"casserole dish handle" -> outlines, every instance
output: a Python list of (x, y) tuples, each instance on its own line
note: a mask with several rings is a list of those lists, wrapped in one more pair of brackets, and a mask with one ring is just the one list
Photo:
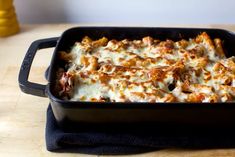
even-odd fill
[(21, 66), (18, 80), (19, 82), (20, 89), (25, 93), (34, 95), (42, 97), (47, 97), (46, 92), (46, 85), (35, 83), (28, 81), (28, 79), (32, 63), (34, 58), (37, 51), (37, 50), (42, 49), (48, 48), (55, 47), (59, 38), (60, 37), (54, 37), (56, 38), (51, 38), (38, 40), (33, 42), (30, 46), (25, 56)]

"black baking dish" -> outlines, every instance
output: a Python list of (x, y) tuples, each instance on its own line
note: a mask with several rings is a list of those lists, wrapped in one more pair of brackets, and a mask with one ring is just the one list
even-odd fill
[[(132, 39), (139, 39), (145, 36), (151, 36), (151, 37), (163, 40), (168, 39), (176, 40), (192, 38), (205, 31), (213, 38), (217, 37), (223, 39), (225, 52), (227, 57), (235, 55), (235, 34), (226, 30), (216, 29), (192, 28), (167, 28), (133, 27), (78, 27), (67, 30), (63, 33), (61, 37), (38, 40), (32, 43), (26, 54), (19, 73), (19, 84), (22, 91), (29, 94), (44, 97), (49, 97), (53, 112), (58, 123), (62, 127), (80, 124), (115, 124), (119, 123), (123, 124), (146, 123), (154, 124), (152, 123), (183, 125), (230, 125), (235, 124), (235, 106), (234, 102), (226, 103), (217, 103), (213, 104), (207, 103), (137, 103), (139, 102), (129, 103), (108, 102), (104, 103), (90, 102), (68, 101), (62, 100), (56, 97), (53, 91), (55, 84), (56, 76), (56, 72), (59, 67), (63, 67), (63, 65), (58, 58), (58, 52), (62, 50), (69, 50), (74, 43), (81, 40), (86, 35), (94, 39), (97, 39), (105, 36), (110, 39), (116, 39), (120, 40), (125, 38)], [(50, 48), (48, 47), (55, 47), (48, 74), (48, 84), (44, 85), (33, 83), (28, 81), (29, 72), (34, 57), (38, 49)]]

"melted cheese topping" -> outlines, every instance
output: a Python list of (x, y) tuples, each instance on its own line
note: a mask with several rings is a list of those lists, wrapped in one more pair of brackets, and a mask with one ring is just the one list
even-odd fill
[(59, 84), (61, 88), (60, 95), (65, 99), (76, 101), (97, 101), (104, 102), (108, 101), (115, 102), (221, 102), (234, 101), (235, 97), (235, 57), (226, 58), (223, 51), (220, 39), (211, 40), (209, 36), (204, 32), (193, 39), (177, 41), (168, 40), (164, 41), (156, 40), (150, 37), (145, 37), (141, 40), (136, 40), (130, 41), (126, 39), (121, 41), (109, 40), (104, 37), (98, 40), (93, 41), (89, 37), (85, 37), (81, 42), (76, 42), (70, 52), (60, 52), (61, 59), (65, 60), (68, 64), (68, 70), (64, 72), (60, 79)]

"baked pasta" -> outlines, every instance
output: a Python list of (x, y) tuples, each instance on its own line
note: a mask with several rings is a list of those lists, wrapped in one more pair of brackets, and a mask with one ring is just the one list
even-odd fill
[(235, 57), (226, 58), (222, 45), (221, 38), (211, 39), (207, 33), (203, 32), (193, 39), (176, 41), (169, 40), (161, 41), (148, 36), (138, 40), (131, 40), (125, 39), (120, 41), (114, 40), (109, 40), (104, 37), (97, 40), (93, 40), (87, 36), (83, 38), (81, 42), (76, 42), (70, 52), (59, 52), (60, 58), (66, 62), (66, 70), (60, 70), (58, 73), (58, 79), (57, 84), (60, 88), (59, 96), (66, 100), (79, 101), (112, 102), (223, 102), (234, 101), (235, 97)]

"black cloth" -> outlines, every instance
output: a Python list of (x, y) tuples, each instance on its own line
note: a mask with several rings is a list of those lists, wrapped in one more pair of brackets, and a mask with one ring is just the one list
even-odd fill
[(171, 127), (173, 128), (163, 128), (159, 127), (153, 128), (146, 128), (142, 127), (130, 129), (121, 129), (123, 128), (109, 130), (109, 128), (104, 129), (88, 128), (76, 129), (76, 131), (70, 130), (62, 130), (57, 124), (50, 105), (49, 106), (47, 112), (46, 135), (46, 142), (47, 150), (51, 151), (62, 152), (76, 152), (80, 153), (101, 155), (114, 154), (129, 154), (138, 153), (156, 150), (164, 148), (174, 147), (183, 148), (222, 148), (235, 147), (235, 137), (233, 129), (207, 129), (183, 128)]

